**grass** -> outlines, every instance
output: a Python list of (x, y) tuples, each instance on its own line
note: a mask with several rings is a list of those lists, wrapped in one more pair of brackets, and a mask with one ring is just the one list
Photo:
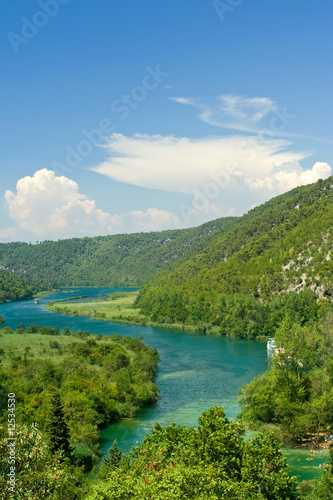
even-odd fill
[(140, 312), (140, 310), (134, 308), (134, 302), (139, 292), (133, 291), (135, 292), (121, 292), (109, 294), (106, 299), (81, 302), (74, 302), (70, 299), (66, 299), (48, 303), (46, 308), (54, 312), (76, 316), (83, 316), (106, 321), (120, 322), (125, 319), (129, 319), (135, 322), (140, 322), (144, 317)]
[(65, 299), (58, 301), (48, 303), (46, 308), (52, 312), (75, 316), (88, 317), (92, 319), (113, 322), (132, 324), (144, 326), (151, 326), (175, 329), (192, 333), (200, 333), (200, 328), (196, 325), (186, 325), (179, 323), (168, 324), (151, 321), (148, 317), (143, 314), (140, 309), (134, 307), (134, 303), (139, 292), (133, 291), (131, 292), (120, 292), (108, 294), (108, 297), (105, 299), (82, 302), (74, 302), (70, 299)]
[(73, 343), (80, 343), (85, 344), (88, 338), (92, 338), (93, 340), (97, 341), (99, 345), (104, 344), (110, 345), (112, 341), (112, 336), (98, 335), (89, 335), (88, 333), (83, 336), (73, 332), (69, 335), (63, 334), (53, 335), (49, 335), (25, 333), (20, 334), (16, 333), (9, 334), (0, 329), (0, 346), (1, 344), (0, 355), (1, 365), (4, 369), (10, 367), (13, 361), (17, 361), (19, 358), (23, 359), (26, 357), (30, 361), (34, 359), (43, 360), (49, 360), (57, 364), (64, 361), (64, 355), (71, 355), (73, 351)]
[(42, 291), (37, 293), (32, 296), (35, 298), (39, 298), (49, 295), (57, 293), (57, 291), (55, 290), (49, 291), (51, 290), (44, 290), (46, 291)]
[[(182, 323), (161, 323), (153, 321), (142, 313), (140, 309), (135, 307), (134, 303), (140, 291), (133, 291), (131, 292), (119, 292), (108, 294), (107, 298), (81, 302), (77, 302), (70, 298), (47, 303), (46, 308), (52, 312), (75, 316), (87, 317), (92, 319), (104, 321), (162, 328), (167, 328), (182, 331), (189, 333), (205, 333), (209, 335), (221, 335), (220, 328), (208, 324)], [(259, 341), (267, 341), (267, 337), (263, 336), (255, 338)]]

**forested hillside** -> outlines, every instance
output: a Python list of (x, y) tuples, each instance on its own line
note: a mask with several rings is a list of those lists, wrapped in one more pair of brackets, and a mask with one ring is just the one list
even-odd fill
[(57, 241), (47, 241), (39, 244), (15, 243), (0, 244), (0, 265), (12, 269), (28, 278), (40, 281), (49, 288), (64, 286), (136, 286), (156, 276), (161, 269), (168, 267), (171, 263), (196, 249), (203, 247), (203, 242), (210, 237), (216, 231), (230, 225), (235, 218), (230, 217), (216, 220), (195, 228), (157, 232), (118, 235), (90, 238), (75, 238)]
[[(137, 302), (143, 313), (160, 322), (207, 323), (222, 333), (238, 334), (251, 326), (255, 337), (260, 331), (260, 326), (266, 319), (262, 315), (267, 304), (274, 298), (277, 306), (281, 295), (287, 292), (299, 292), (308, 288), (305, 302), (312, 303), (311, 292), (328, 303), (332, 298), (333, 261), (331, 257), (333, 216), (333, 177), (314, 184), (300, 187), (277, 197), (239, 218), (222, 233), (216, 233), (205, 247), (180, 263), (175, 263), (170, 270), (163, 272), (154, 280), (142, 288)], [(231, 324), (236, 318), (242, 323), (238, 329)]]
[(31, 297), (39, 290), (40, 290), (40, 286), (34, 282), (30, 282), (27, 280), (19, 277), (12, 272), (8, 270), (0, 269), (0, 303), (8, 301), (27, 299)]

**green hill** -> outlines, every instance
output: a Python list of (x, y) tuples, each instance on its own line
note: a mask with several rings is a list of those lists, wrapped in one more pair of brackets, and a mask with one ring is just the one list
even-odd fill
[(12, 301), (26, 299), (31, 298), (35, 293), (42, 288), (36, 283), (20, 277), (8, 270), (0, 269), (0, 303), (8, 301)]
[[(277, 197), (237, 219), (223, 231), (217, 231), (204, 247), (179, 263), (174, 263), (171, 269), (162, 273), (141, 289), (137, 302), (143, 313), (156, 321), (168, 323), (206, 323), (218, 333), (238, 334), (251, 326), (254, 333), (246, 336), (254, 336), (263, 330), (257, 327), (262, 323), (267, 310), (267, 304), (276, 311), (285, 307), (294, 310), (296, 302), (305, 301), (309, 306), (318, 298), (332, 300), (333, 259), (330, 253), (332, 249), (333, 203), (333, 177), (314, 184), (300, 187)], [(305, 309), (299, 304), (299, 310)]]
[(29, 279), (38, 280), (47, 287), (76, 286), (136, 286), (155, 277), (160, 270), (170, 266), (170, 264), (195, 250), (203, 247), (203, 242), (209, 239), (215, 231), (230, 225), (235, 218), (229, 217), (210, 222), (195, 228), (157, 232), (128, 234), (89, 238), (77, 238), (55, 241), (48, 241), (33, 245), (25, 243), (12, 243), (0, 244), (0, 265), (12, 269), (17, 273)]

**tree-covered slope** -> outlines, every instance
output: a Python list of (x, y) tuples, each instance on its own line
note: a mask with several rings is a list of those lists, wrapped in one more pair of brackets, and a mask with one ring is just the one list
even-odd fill
[(40, 288), (35, 282), (29, 282), (28, 280), (21, 278), (12, 272), (8, 270), (0, 269), (0, 303), (8, 301), (27, 299), (33, 296)]
[[(333, 262), (331, 257), (333, 229), (333, 176), (323, 181), (321, 180), (314, 184), (300, 187), (277, 197), (239, 218), (222, 233), (217, 231), (206, 245), (204, 249), (192, 254), (189, 258), (173, 265), (171, 270), (163, 272), (154, 280), (143, 287), (138, 298), (138, 304), (144, 313), (158, 321), (175, 322), (207, 322), (218, 326), (222, 324), (226, 313), (236, 316), (242, 314), (255, 314), (254, 310), (284, 292), (299, 291), (309, 288), (319, 297), (332, 299)], [(251, 302), (247, 311), (241, 311), (245, 300)]]
[(49, 287), (72, 286), (102, 286), (139, 285), (156, 276), (161, 269), (168, 267), (171, 263), (196, 249), (201, 248), (205, 240), (211, 237), (214, 232), (228, 226), (236, 218), (222, 218), (195, 228), (157, 232), (129, 234), (89, 238), (75, 238), (57, 241), (47, 241), (39, 244), (15, 243), (0, 244), (0, 265), (12, 269), (28, 278), (37, 279)]

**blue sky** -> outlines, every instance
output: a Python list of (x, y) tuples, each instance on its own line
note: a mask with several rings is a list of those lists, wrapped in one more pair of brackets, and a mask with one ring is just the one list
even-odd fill
[(79, 236), (155, 230), (193, 226), (214, 218), (244, 213), (251, 207), (298, 185), (312, 182), (332, 174), (332, 2), (324, 0), (317, 4), (312, 1), (228, 0), (224, 1), (188, 0), (111, 2), (104, 0), (3, 0), (0, 21), (1, 45), (1, 128), (0, 241), (24, 240), (31, 241)]

